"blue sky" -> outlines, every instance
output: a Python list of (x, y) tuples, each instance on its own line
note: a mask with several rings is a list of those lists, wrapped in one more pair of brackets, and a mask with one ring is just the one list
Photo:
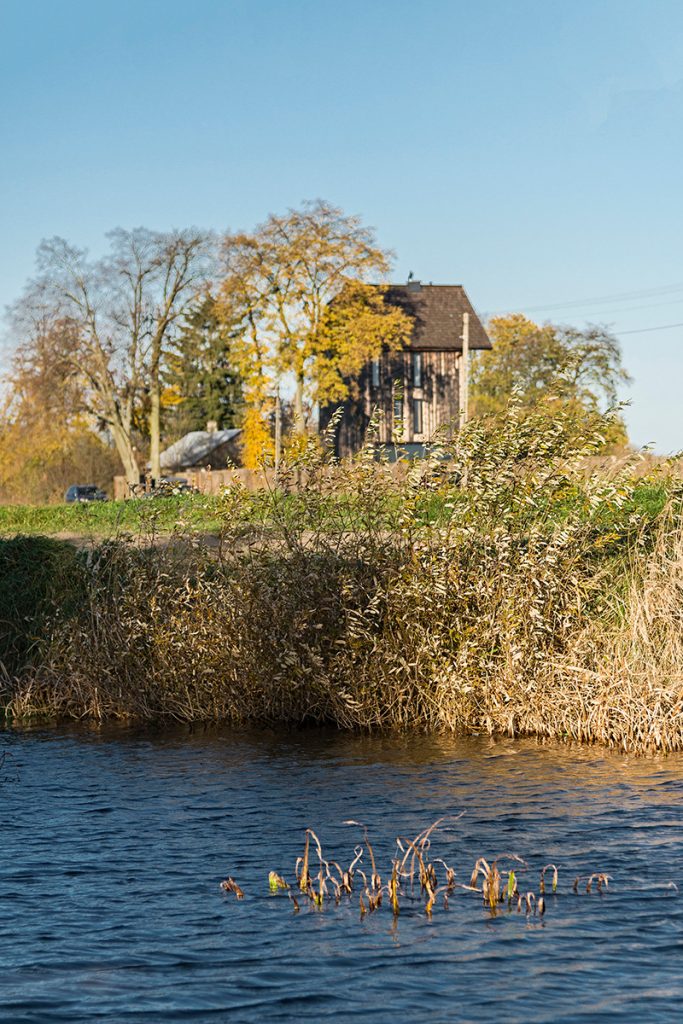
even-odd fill
[(306, 198), (324, 197), (374, 225), (381, 243), (395, 251), (397, 281), (411, 271), (424, 281), (463, 283), (480, 313), (520, 310), (541, 321), (610, 323), (622, 342), (626, 365), (634, 377), (628, 420), (633, 440), (667, 452), (683, 448), (683, 247), (683, 5), (677, 0), (467, 0), (344, 0), (136, 0), (0, 0), (0, 307), (16, 297), (31, 269), (40, 238), (58, 234), (98, 252), (107, 229), (117, 226), (245, 228)]

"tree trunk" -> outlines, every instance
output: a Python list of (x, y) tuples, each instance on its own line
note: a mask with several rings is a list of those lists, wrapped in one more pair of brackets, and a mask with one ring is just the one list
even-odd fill
[(304, 379), (302, 375), (297, 378), (296, 389), (294, 399), (294, 421), (295, 431), (299, 434), (304, 434), (306, 430), (306, 425), (303, 400), (304, 394)]
[(111, 429), (116, 448), (121, 461), (125, 476), (129, 486), (136, 485), (139, 483), (139, 470), (130, 436), (119, 426), (113, 425)]
[(150, 451), (150, 473), (153, 481), (158, 482), (161, 476), (160, 457), (160, 368), (163, 333), (162, 329), (158, 327), (152, 343), (150, 365), (150, 410), (149, 415)]
[(161, 476), (160, 455), (160, 403), (159, 382), (157, 378), (152, 384), (150, 399), (149, 430), (150, 430), (150, 454), (151, 476), (154, 481), (158, 482)]

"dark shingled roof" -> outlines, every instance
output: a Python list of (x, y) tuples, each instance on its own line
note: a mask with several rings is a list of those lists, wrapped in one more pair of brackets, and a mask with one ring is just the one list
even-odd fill
[(414, 318), (415, 325), (409, 348), (437, 351), (462, 349), (463, 312), (469, 312), (469, 348), (474, 349), (491, 349), (491, 343), (462, 285), (425, 285), (415, 281), (404, 285), (390, 285), (385, 294), (386, 301), (398, 306)]

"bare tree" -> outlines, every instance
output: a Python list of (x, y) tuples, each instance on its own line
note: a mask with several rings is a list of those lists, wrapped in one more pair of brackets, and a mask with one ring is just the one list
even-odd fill
[(38, 276), (30, 282), (13, 312), (13, 322), (34, 331), (49, 317), (71, 324), (75, 341), (72, 351), (64, 354), (74, 376), (81, 382), (83, 407), (111, 431), (128, 482), (138, 482), (139, 472), (133, 440), (134, 421), (144, 394), (149, 395), (149, 425), (152, 477), (160, 477), (161, 364), (180, 322), (204, 285), (211, 268), (212, 237), (196, 230), (160, 232), (140, 228), (130, 231), (118, 229), (109, 234), (110, 252), (103, 260), (89, 261), (86, 253), (58, 237), (42, 243), (38, 251)]
[(143, 356), (149, 394), (150, 465), (152, 477), (157, 479), (161, 476), (160, 460), (161, 378), (162, 360), (174, 338), (180, 322), (188, 313), (207, 282), (212, 268), (212, 237), (194, 229), (161, 233), (140, 229), (130, 232), (119, 229), (110, 234), (112, 254), (108, 269), (112, 280), (122, 284), (119, 307), (123, 332), (128, 328), (131, 337), (140, 335), (143, 345)]

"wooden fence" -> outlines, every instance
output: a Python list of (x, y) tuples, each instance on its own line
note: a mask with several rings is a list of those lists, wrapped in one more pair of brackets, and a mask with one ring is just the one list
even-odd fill
[[(220, 470), (202, 469), (188, 471), (178, 476), (201, 494), (219, 494), (224, 487), (240, 482), (248, 490), (254, 491), (274, 482), (274, 469), (250, 470), (242, 468)], [(658, 467), (673, 476), (683, 478), (683, 459), (671, 460), (646, 452), (632, 468), (636, 475), (646, 475)], [(627, 457), (623, 455), (613, 455), (585, 458), (584, 465), (587, 473), (597, 470), (603, 472), (606, 477), (611, 477), (622, 469)], [(118, 476), (114, 478), (113, 494), (114, 500), (123, 500), (133, 496), (125, 477)], [(391, 464), (391, 471), (398, 477), (402, 476), (407, 470), (409, 463), (399, 461)], [(306, 485), (306, 475), (304, 471), (299, 477), (295, 486), (301, 487)], [(329, 477), (332, 482), (335, 475), (335, 467), (329, 467)]]
[[(186, 481), (191, 487), (204, 494), (217, 494), (225, 487), (239, 482), (249, 490), (257, 490), (273, 480), (273, 470), (251, 470), (240, 468), (235, 469), (215, 470), (205, 469), (189, 471), (179, 474), (178, 478)], [(145, 492), (145, 485), (141, 484), (133, 496), (130, 487), (125, 477), (116, 475), (113, 482), (113, 494), (114, 500), (124, 500)]]

